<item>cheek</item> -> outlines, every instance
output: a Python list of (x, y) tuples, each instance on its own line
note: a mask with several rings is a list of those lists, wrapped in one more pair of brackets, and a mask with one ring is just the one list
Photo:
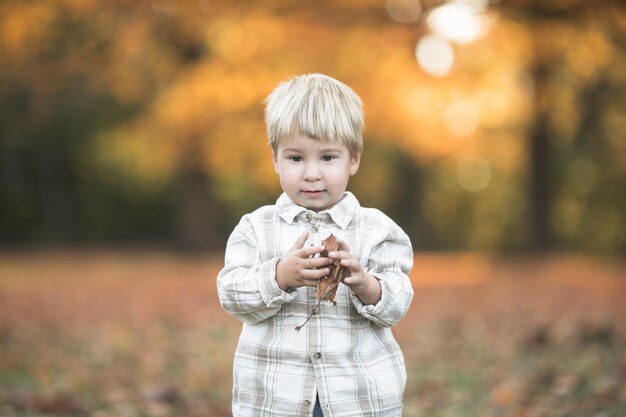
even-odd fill
[(337, 169), (330, 172), (328, 174), (326, 178), (328, 182), (329, 181), (339, 185), (346, 185), (344, 184), (348, 182), (350, 176), (350, 172), (349, 170), (342, 167), (341, 169)]
[(294, 167), (286, 166), (282, 166), (278, 165), (277, 170), (278, 174), (282, 183), (292, 183), (297, 181), (299, 177), (298, 171)]

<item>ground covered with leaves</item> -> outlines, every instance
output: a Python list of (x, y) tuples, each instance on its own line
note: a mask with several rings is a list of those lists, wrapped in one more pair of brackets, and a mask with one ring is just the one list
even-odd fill
[[(232, 357), (241, 325), (220, 309), (215, 290), (215, 276), (221, 265), (221, 256), (181, 256), (159, 253), (46, 252), (0, 254), (0, 417), (57, 415), (105, 417), (122, 416), (220, 417), (230, 415)], [(518, 259), (492, 259), (476, 255), (417, 255), (412, 275), (415, 297), (409, 314), (394, 331), (406, 357), (408, 376), (404, 416), (514, 417), (616, 417), (626, 415), (626, 265), (623, 261), (587, 259), (565, 255)]]

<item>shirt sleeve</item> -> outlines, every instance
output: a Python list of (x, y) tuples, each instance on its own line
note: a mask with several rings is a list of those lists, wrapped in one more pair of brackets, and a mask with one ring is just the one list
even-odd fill
[(232, 316), (248, 324), (258, 323), (276, 314), (284, 303), (292, 301), (296, 296), (296, 292), (289, 292), (281, 290), (276, 281), (275, 277), (276, 265), (280, 258), (276, 257), (265, 261), (261, 260), (260, 250), (249, 221), (244, 217), (229, 238), (225, 253), (225, 266), (218, 274), (217, 281), (218, 295), (222, 308)]
[(354, 294), (352, 294), (352, 301), (358, 313), (382, 327), (391, 327), (397, 324), (406, 314), (413, 297), (413, 290), (408, 275), (413, 265), (413, 252), (409, 238), (404, 232), (400, 231), (394, 234), (389, 235), (372, 249), (366, 269), (368, 273), (378, 279), (382, 289), (381, 300), (375, 305), (366, 305)]

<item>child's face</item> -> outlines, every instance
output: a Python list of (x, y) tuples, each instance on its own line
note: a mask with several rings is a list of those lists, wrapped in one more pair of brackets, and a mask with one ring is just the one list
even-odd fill
[(325, 140), (316, 140), (298, 133), (292, 136), (281, 138), (277, 150), (273, 155), (274, 168), (278, 174), (283, 191), (298, 205), (316, 211), (320, 211), (330, 208), (342, 198), (347, 186), (350, 176), (357, 172), (360, 161), (360, 154), (351, 155), (347, 146), (341, 143), (331, 143)]

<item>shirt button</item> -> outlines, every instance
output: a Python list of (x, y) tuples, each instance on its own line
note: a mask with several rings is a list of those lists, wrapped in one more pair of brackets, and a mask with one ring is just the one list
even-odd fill
[(315, 226), (314, 225), (311, 229), (312, 232), (316, 233), (318, 232), (318, 228)]
[(305, 217), (309, 222), (312, 218), (312, 214), (310, 213), (306, 213)]
[(311, 405), (311, 401), (309, 400), (305, 400), (303, 404), (304, 404), (305, 407), (309, 407)]
[(321, 354), (320, 352), (316, 352), (314, 355), (315, 360), (316, 359), (320, 359), (321, 358)]

